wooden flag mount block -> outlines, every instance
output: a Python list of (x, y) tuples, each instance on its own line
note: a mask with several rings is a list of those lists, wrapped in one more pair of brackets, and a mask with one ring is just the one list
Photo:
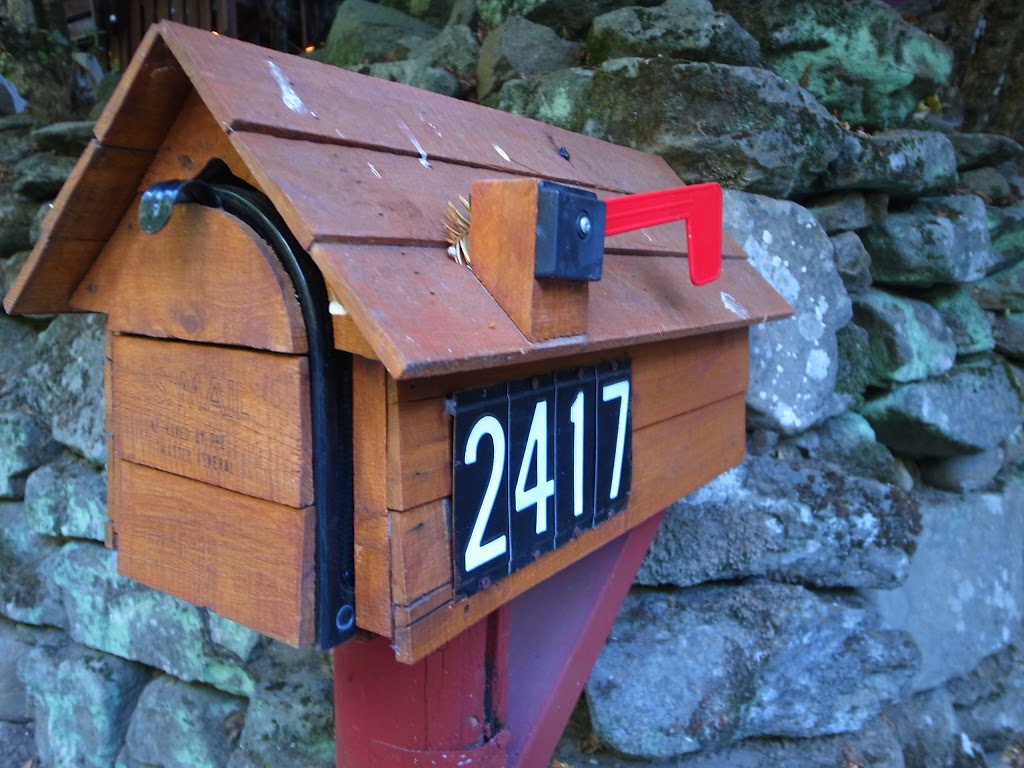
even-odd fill
[(472, 185), (472, 224), (469, 230), (470, 253), (474, 272), (496, 301), (515, 323), (526, 338), (534, 342), (586, 333), (589, 287), (588, 281), (537, 277), (538, 223), (543, 180), (531, 179), (475, 181)]
[(691, 283), (698, 286), (715, 281), (721, 273), (722, 243), (722, 191), (715, 182), (599, 200), (594, 192), (541, 179), (475, 181), (472, 186), (472, 224), (469, 228), (469, 250), (477, 277), (526, 337), (533, 342), (586, 333), (589, 292), (587, 283), (601, 279), (605, 237), (676, 221), (686, 221), (686, 249), (658, 255), (688, 257)]

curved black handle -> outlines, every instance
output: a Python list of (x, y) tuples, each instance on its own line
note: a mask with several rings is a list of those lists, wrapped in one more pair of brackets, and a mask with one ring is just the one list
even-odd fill
[[(314, 492), (317, 521), (316, 532), (316, 619), (318, 644), (326, 650), (350, 638), (355, 630), (354, 547), (354, 524), (351, 355), (334, 349), (328, 294), (321, 273), (307, 252), (301, 247), (267, 197), (238, 178), (232, 178), (233, 183), (216, 183), (200, 179), (164, 181), (153, 185), (142, 194), (139, 215), (140, 226), (145, 233), (158, 233), (167, 223), (177, 203), (193, 203), (221, 209), (247, 224), (270, 245), (292, 282), (305, 325), (308, 342)], [(226, 166), (214, 173), (228, 172)]]

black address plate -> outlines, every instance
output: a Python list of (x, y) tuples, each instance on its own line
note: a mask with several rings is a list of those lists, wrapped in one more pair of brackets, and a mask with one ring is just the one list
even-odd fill
[(628, 359), (595, 366), (578, 368), (455, 394), (454, 403), (452, 530), (456, 595), (471, 595), (588, 531), (627, 507), (631, 483), (631, 367)]

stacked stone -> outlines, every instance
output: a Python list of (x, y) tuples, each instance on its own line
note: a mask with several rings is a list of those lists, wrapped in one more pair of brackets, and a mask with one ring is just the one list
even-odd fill
[[(245, 768), (289, 766), (325, 768), (334, 764), (332, 681), (329, 654), (293, 651), (215, 615), (117, 576), (115, 554), (104, 547), (106, 496), (103, 384), (104, 324), (102, 316), (14, 317), (0, 314), (0, 766), (79, 766), (91, 768)], [(40, 220), (92, 134), (92, 123), (40, 126), (19, 115), (0, 118), (0, 293), (6, 292), (26, 257)]]
[[(955, 67), (950, 49), (875, 0), (646, 0), (627, 7), (613, 0), (442, 0), (378, 3), (345, 0), (318, 59), (493, 106), (663, 155), (685, 182), (717, 180), (727, 187), (724, 222), (762, 273), (795, 307), (793, 319), (752, 330), (746, 462), (671, 508), (586, 689), (585, 703), (557, 754), (568, 766), (991, 766), (1024, 728), (1024, 430), (1024, 207), (1024, 149), (1006, 137), (956, 132), (933, 110)], [(96, 318), (0, 318), (0, 649), (0, 766), (37, 753), (44, 765), (193, 766), (332, 765), (330, 671), (323, 654), (297, 654), (210, 614), (116, 577), (112, 554), (103, 549), (102, 327)], [(46, 135), (80, 135), (65, 125), (42, 131), (13, 116), (0, 129), (0, 289), (4, 291), (23, 260), (38, 203), (51, 198), (82, 143), (51, 147)]]

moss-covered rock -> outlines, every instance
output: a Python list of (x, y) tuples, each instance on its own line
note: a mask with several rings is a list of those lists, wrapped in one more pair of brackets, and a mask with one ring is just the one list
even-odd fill
[(644, 59), (630, 58), (609, 60), (593, 74), (593, 85), (585, 99), (585, 133), (663, 156), (686, 183), (715, 180), (730, 187), (783, 198), (810, 187), (813, 181), (837, 155), (844, 132), (835, 119), (802, 89), (762, 69), (715, 64), (678, 62), (665, 58)]
[(872, 289), (853, 297), (854, 321), (869, 334), (868, 361), (872, 384), (888, 387), (894, 384), (920, 380), (946, 372), (954, 365), (957, 349), (953, 335), (945, 323), (941, 314), (927, 303), (881, 290)]
[(564, 40), (548, 28), (519, 17), (513, 17), (506, 20), (485, 39), (481, 47), (477, 70), (477, 96), (482, 99), (498, 90), (507, 81), (568, 68), (577, 63), (582, 49), (581, 45)]
[(960, 286), (947, 286), (929, 291), (923, 298), (937, 310), (952, 333), (957, 349), (957, 355), (969, 355), (991, 351), (994, 347), (994, 343), (991, 320), (966, 289)]
[(861, 410), (881, 441), (899, 456), (940, 458), (989, 450), (999, 445), (1022, 421), (1020, 401), (1004, 365), (997, 359), (983, 358), (956, 365), (942, 376), (901, 386), (866, 403)]
[(40, 756), (46, 765), (79, 766), (83, 768), (111, 768), (123, 742), (132, 711), (151, 672), (143, 666), (69, 643), (64, 649), (41, 647), (30, 652), (20, 665), (19, 674), (35, 707), (36, 741)]
[(730, 14), (759, 41), (766, 66), (784, 78), (807, 89), (830, 110), (852, 124), (878, 129), (899, 125), (911, 114), (919, 100), (938, 91), (946, 82), (953, 68), (953, 54), (945, 44), (907, 23), (893, 8), (876, 0), (756, 0), (716, 0), (715, 9)]
[(78, 643), (125, 659), (134, 660), (162, 670), (182, 680), (203, 682), (231, 694), (245, 696), (253, 691), (253, 679), (235, 654), (213, 643), (208, 628), (208, 612), (120, 576), (116, 572), (116, 553), (105, 550), (101, 545), (74, 541), (64, 547), (52, 575), (53, 581), (59, 588), (69, 616), (69, 634)]
[(716, 12), (708, 0), (669, 0), (662, 5), (652, 8), (634, 6), (618, 9), (595, 18), (587, 37), (588, 60), (599, 64), (610, 58), (663, 56), (680, 60), (713, 62), (743, 66), (756, 66), (760, 64), (760, 48), (756, 40), (728, 15)]
[(983, 277), (995, 261), (990, 245), (985, 206), (981, 199), (972, 195), (920, 198), (903, 211), (891, 213), (881, 224), (862, 231), (862, 239), (872, 258), (872, 275), (875, 283), (927, 287), (939, 284), (952, 284), (968, 282)]

